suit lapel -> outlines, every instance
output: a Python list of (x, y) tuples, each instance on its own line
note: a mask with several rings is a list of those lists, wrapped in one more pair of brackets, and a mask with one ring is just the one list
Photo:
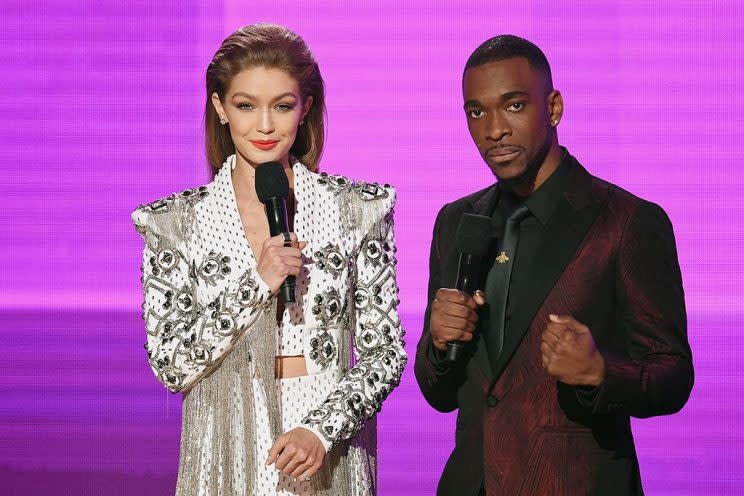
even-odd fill
[(573, 257), (589, 229), (594, 222), (601, 208), (602, 204), (592, 200), (591, 196), (592, 178), (586, 170), (574, 160), (570, 174), (567, 178), (563, 196), (546, 226), (545, 236), (528, 270), (532, 277), (529, 283), (515, 287), (515, 292), (509, 295), (517, 304), (508, 329), (508, 333), (516, 333), (519, 339), (509, 340), (502, 351), (509, 358), (499, 370), (494, 371), (493, 380), (498, 380), (527, 331), (544, 301)]
[[(472, 204), (472, 208), (471, 212), (476, 214), (490, 217), (498, 201), (501, 192), (495, 183), (488, 191)], [(482, 326), (479, 326), (477, 336), (473, 342), (474, 348), (474, 357), (476, 362), (481, 368), (484, 375), (491, 381), (492, 379), (492, 371), (483, 336), (483, 331)], [(488, 271), (488, 261), (484, 259), (483, 266), (484, 273), (483, 280), (485, 285), (485, 275)]]

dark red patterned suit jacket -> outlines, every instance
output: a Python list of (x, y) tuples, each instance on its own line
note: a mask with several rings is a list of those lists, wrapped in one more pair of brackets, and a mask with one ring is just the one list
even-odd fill
[[(416, 356), (415, 373), (424, 396), (433, 407), (445, 413), (457, 409), (456, 444), (439, 483), (438, 495), (476, 496), (484, 486), (488, 495), (642, 495), (639, 468), (628, 418), (676, 413), (686, 402), (693, 384), (691, 353), (687, 339), (684, 297), (671, 222), (661, 208), (591, 175), (571, 156), (562, 200), (546, 227), (549, 233), (533, 262), (533, 280), (525, 287), (511, 289), (518, 306), (506, 331), (524, 336), (514, 349), (503, 350), (513, 356), (502, 371), (491, 371), (482, 338), (475, 340), (463, 364), (448, 367), (433, 347), (429, 333), (430, 306), (426, 311), (425, 325)], [(540, 364), (540, 336), (551, 314), (571, 315), (589, 327), (606, 364), (606, 381), (597, 389), (574, 387), (560, 383), (545, 372)], [(436, 219), (432, 244), (428, 302), (433, 301), (437, 288), (453, 286), (459, 257), (454, 242), (460, 218), (465, 212), (488, 215), (496, 200), (497, 188), (491, 187), (444, 206)]]

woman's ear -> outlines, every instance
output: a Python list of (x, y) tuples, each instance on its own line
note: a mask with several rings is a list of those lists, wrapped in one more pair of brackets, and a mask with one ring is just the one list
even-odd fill
[(211, 96), (211, 101), (218, 115), (221, 120), (227, 121), (227, 117), (223, 107), (221, 101), (217, 92), (213, 92)]
[(313, 103), (313, 99), (312, 95), (309, 95), (305, 100), (303, 104), (303, 110), (301, 120), (304, 121)]

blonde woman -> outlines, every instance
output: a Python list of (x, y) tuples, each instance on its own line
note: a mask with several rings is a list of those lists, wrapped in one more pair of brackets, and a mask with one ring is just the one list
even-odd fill
[[(145, 240), (143, 276), (148, 360), (158, 379), (173, 392), (183, 392), (183, 419), (177, 495), (325, 494), (366, 495), (376, 494), (376, 429), (373, 417), (399, 380), (406, 360), (399, 317), (393, 230), (394, 188), (316, 172), (324, 141), (324, 84), (316, 61), (301, 37), (277, 25), (248, 25), (226, 38), (206, 71), (206, 152), (215, 177), (210, 184), (146, 204), (132, 213), (135, 225)], [(266, 214), (254, 188), (256, 168), (269, 161), (281, 162), (290, 184), (289, 212), (290, 242), (280, 236), (270, 237)], [(296, 277), (296, 303), (284, 306), (276, 292), (289, 275)]]

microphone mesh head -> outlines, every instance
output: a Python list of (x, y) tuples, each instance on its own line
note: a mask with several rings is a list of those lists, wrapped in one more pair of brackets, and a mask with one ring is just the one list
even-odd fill
[(474, 214), (464, 214), (461, 218), (457, 233), (457, 244), (458, 252), (481, 256), (485, 254), (488, 248), (491, 237), (492, 222), (491, 217)]
[(287, 198), (289, 195), (289, 184), (287, 176), (282, 165), (278, 162), (267, 162), (256, 167), (255, 185), (256, 191), (259, 199), (263, 204), (271, 198), (280, 197)]

